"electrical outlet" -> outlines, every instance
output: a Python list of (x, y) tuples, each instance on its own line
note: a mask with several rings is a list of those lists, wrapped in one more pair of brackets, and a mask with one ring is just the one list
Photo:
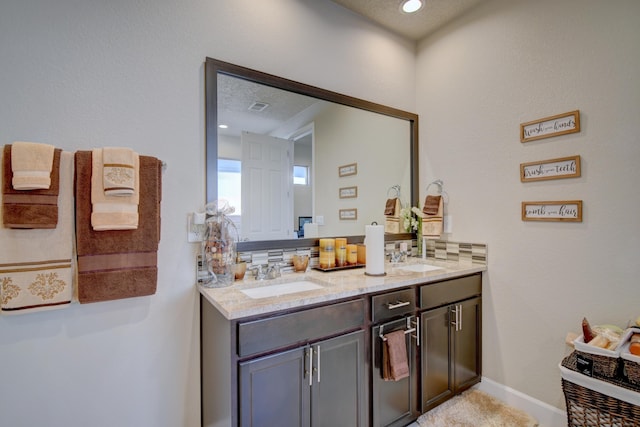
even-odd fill
[(316, 215), (316, 223), (319, 225), (324, 225), (324, 216), (322, 215)]
[(194, 214), (189, 212), (188, 217), (188, 242), (201, 242), (204, 240), (206, 229), (205, 223), (199, 224), (194, 223)]

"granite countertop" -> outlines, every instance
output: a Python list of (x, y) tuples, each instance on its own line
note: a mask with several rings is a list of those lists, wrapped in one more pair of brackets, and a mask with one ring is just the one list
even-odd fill
[[(486, 271), (486, 265), (461, 264), (456, 262), (414, 258), (409, 257), (407, 262), (393, 264), (385, 262), (385, 276), (369, 276), (364, 274), (365, 268), (358, 268), (327, 272), (310, 269), (303, 273), (283, 273), (281, 278), (257, 281), (248, 273), (243, 281), (236, 281), (233, 285), (222, 288), (208, 288), (198, 285), (200, 293), (229, 320), (264, 314), (321, 303), (424, 283), (434, 282), (480, 272)], [(244, 294), (242, 290), (294, 282), (306, 281), (318, 284), (321, 288), (286, 294), (255, 299)], [(423, 264), (441, 268), (428, 271), (408, 271), (406, 267), (419, 270)]]

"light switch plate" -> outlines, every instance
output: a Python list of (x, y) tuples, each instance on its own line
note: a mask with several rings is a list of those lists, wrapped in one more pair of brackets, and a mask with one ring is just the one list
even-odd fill
[(316, 215), (316, 222), (320, 227), (320, 225), (324, 225), (324, 216), (322, 215)]
[(188, 242), (201, 242), (204, 240), (206, 228), (206, 224), (194, 224), (193, 219), (193, 213), (188, 213)]

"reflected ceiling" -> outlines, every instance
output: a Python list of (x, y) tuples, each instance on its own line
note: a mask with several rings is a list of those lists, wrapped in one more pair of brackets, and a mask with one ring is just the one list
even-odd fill
[[(218, 78), (218, 123), (228, 125), (228, 129), (218, 129), (218, 134), (239, 137), (241, 130), (259, 134), (287, 138), (291, 135), (279, 134), (273, 131), (285, 129), (285, 124), (293, 118), (297, 118), (306, 124), (311, 120), (304, 118), (305, 113), (314, 114), (311, 107), (324, 101), (314, 98), (252, 82), (231, 76), (220, 74)], [(260, 104), (268, 106), (258, 112)]]

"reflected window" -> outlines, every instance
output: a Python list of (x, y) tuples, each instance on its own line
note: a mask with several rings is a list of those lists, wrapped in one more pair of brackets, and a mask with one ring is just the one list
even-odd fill
[(229, 200), (229, 204), (235, 208), (234, 215), (241, 215), (241, 160), (218, 158), (218, 198)]
[(296, 185), (309, 185), (309, 166), (304, 166), (294, 165), (293, 170), (293, 183)]

